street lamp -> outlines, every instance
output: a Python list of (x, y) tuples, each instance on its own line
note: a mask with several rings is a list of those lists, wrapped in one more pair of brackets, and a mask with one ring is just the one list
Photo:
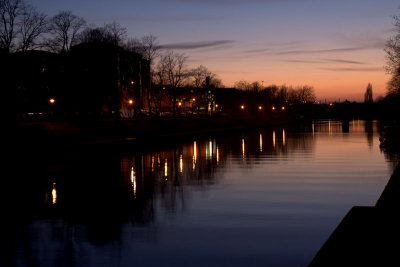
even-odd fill
[(241, 109), (244, 110), (245, 108), (245, 106), (243, 105), (241, 105)]
[(273, 105), (272, 108), (272, 110), (275, 110), (276, 109)]
[(258, 109), (261, 111), (263, 108), (261, 105), (257, 107), (259, 108)]
[(130, 104), (128, 105), (133, 105), (134, 102), (133, 99), (129, 99), (128, 103)]
[(50, 104), (54, 104), (55, 103), (55, 99), (54, 98), (50, 98), (49, 101)]
[(281, 106), (283, 107), (280, 109), (285, 110), (285, 106)]

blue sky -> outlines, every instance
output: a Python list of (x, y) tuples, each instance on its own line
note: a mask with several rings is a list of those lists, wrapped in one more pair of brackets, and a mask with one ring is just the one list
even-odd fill
[(392, 16), (399, 13), (400, 2), (389, 0), (338, 0), (334, 1), (320, 0), (250, 0), (246, 1), (232, 0), (156, 0), (138, 1), (119, 0), (113, 1), (97, 0), (75, 1), (39, 0), (29, 2), (43, 12), (51, 16), (61, 10), (70, 10), (77, 15), (84, 17), (89, 24), (103, 25), (115, 20), (128, 29), (128, 36), (138, 36), (152, 34), (158, 37), (160, 43), (180, 53), (185, 53), (188, 58), (188, 67), (195, 67), (201, 64), (206, 66), (218, 75), (228, 87), (238, 80), (259, 81), (264, 84), (313, 85), (318, 97), (331, 99), (344, 98), (360, 100), (368, 83), (372, 82), (375, 95), (384, 94), (386, 83), (389, 77), (384, 71), (385, 57), (383, 50), (386, 39), (394, 33)]

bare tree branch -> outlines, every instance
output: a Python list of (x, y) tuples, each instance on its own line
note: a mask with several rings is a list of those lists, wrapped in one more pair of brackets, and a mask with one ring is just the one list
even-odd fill
[(23, 13), (21, 16), (21, 21), (18, 28), (18, 32), (20, 35), (18, 47), (18, 50), (25, 51), (37, 47), (36, 41), (41, 34), (45, 33), (48, 29), (47, 24), (46, 15), (43, 14), (36, 11), (35, 7), (29, 6), (25, 6)]
[(24, 4), (22, 0), (0, 0), (0, 47), (10, 53), (14, 47), (14, 43), (13, 43), (17, 33), (16, 26), (18, 22), (17, 19), (22, 13), (24, 8)]
[(118, 23), (114, 21), (112, 23), (108, 24), (107, 23), (104, 27), (105, 32), (110, 36), (112, 41), (114, 45), (122, 45), (125, 40), (126, 40), (127, 36), (127, 30)]
[(50, 31), (54, 37), (48, 40), (48, 44), (53, 50), (64, 51), (68, 51), (71, 47), (77, 40), (76, 39), (77, 35), (83, 28), (86, 24), (85, 20), (75, 15), (70, 11), (61, 11), (56, 15), (51, 18), (50, 25)]

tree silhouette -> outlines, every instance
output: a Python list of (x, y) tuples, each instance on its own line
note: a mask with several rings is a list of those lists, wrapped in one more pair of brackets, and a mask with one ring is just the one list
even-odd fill
[(10, 53), (14, 46), (14, 41), (17, 35), (17, 31), (18, 17), (23, 13), (24, 5), (23, 0), (0, 0), (0, 48), (4, 49), (8, 53)]
[(386, 71), (393, 76), (392, 77), (388, 84), (388, 95), (400, 95), (400, 16), (394, 16), (394, 24), (397, 30), (397, 34), (396, 34), (388, 39), (385, 50), (386, 54), (386, 60), (387, 62), (386, 67)]
[(19, 24), (18, 31), (20, 35), (20, 39), (18, 47), (18, 50), (25, 51), (30, 49), (35, 48), (40, 45), (37, 41), (40, 35), (48, 31), (48, 26), (45, 14), (37, 12), (35, 7), (29, 5), (25, 6), (21, 15), (21, 20)]
[(70, 11), (61, 11), (50, 19), (50, 31), (53, 35), (53, 38), (47, 40), (47, 45), (51, 50), (61, 52), (69, 51), (72, 45), (76, 42), (77, 34), (82, 30), (86, 23), (84, 19), (79, 17), (75, 15)]
[(364, 95), (364, 102), (367, 103), (371, 103), (373, 102), (373, 98), (372, 85), (371, 83), (368, 83), (365, 94)]

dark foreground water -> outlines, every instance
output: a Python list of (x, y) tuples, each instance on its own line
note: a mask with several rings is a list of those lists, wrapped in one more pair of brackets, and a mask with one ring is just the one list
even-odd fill
[(15, 159), (17, 163), (12, 174), (3, 174), (2, 199), (0, 206), (2, 210), (0, 250), (0, 266), (306, 266), (352, 206), (357, 205), (374, 205), (391, 175), (392, 165), (380, 150), (376, 123), (352, 122), (343, 125), (339, 122), (321, 122), (294, 129), (274, 128), (196, 137), (177, 141), (153, 142), (139, 146), (95, 147), (89, 151), (73, 150), (65, 153), (54, 148), (54, 153), (31, 152)]

